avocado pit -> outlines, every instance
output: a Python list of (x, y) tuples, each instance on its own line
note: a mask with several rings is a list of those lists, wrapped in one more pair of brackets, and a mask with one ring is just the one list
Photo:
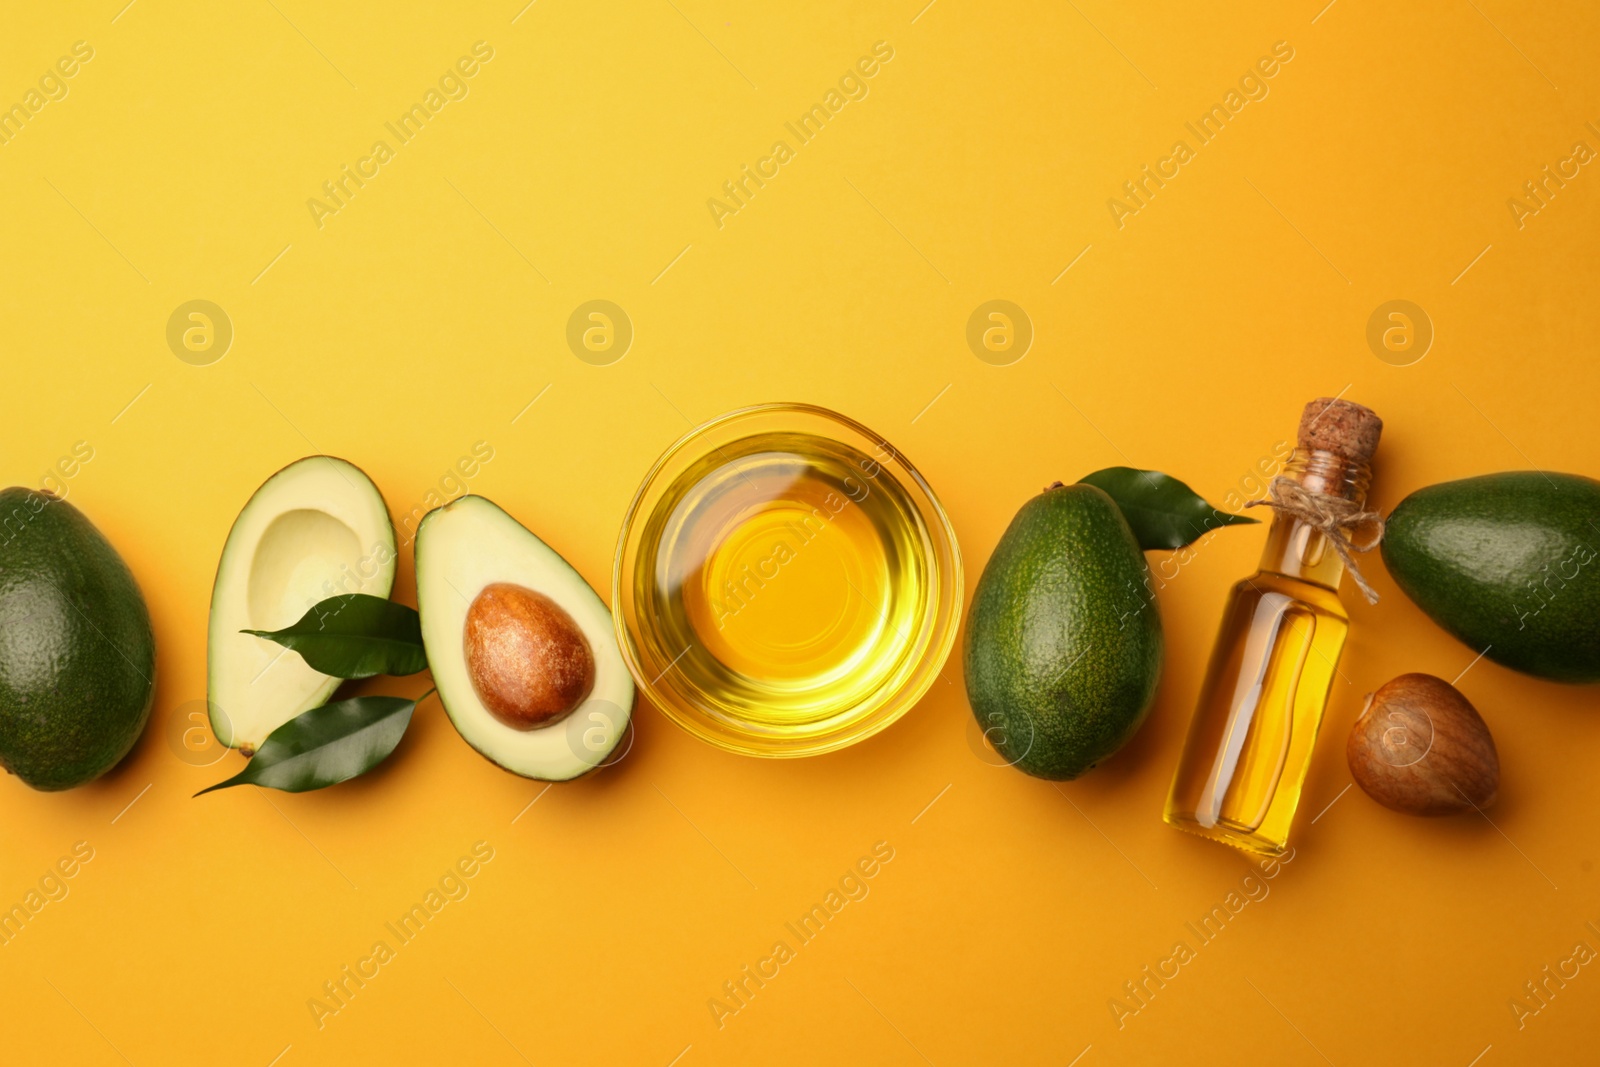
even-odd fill
[(562, 719), (583, 703), (592, 692), (595, 678), (594, 654), (586, 637), (568, 612), (546, 595), (513, 583), (494, 583), (485, 587), (470, 604), (464, 624), (464, 649), (467, 672), (480, 702), (498, 721), (516, 730), (534, 730)]

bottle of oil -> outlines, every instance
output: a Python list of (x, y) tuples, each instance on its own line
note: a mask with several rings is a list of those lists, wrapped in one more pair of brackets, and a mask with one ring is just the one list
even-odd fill
[[(1233, 587), (1164, 815), (1169, 824), (1261, 855), (1283, 854), (1348, 629), (1348, 617), (1336, 593), (1345, 569), (1340, 553), (1308, 516), (1281, 506), (1276, 510), (1258, 572)], [(1281, 475), (1279, 502), (1296, 495), (1295, 487), (1354, 513), (1364, 503), (1382, 422), (1370, 409), (1347, 401), (1323, 398), (1306, 405), (1299, 427), (1298, 447)]]

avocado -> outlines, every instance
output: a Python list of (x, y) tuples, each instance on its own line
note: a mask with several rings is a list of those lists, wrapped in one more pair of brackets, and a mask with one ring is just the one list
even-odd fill
[(1518, 671), (1565, 683), (1588, 683), (1600, 680), (1600, 480), (1569, 474), (1515, 471), (1457, 480), (1420, 489), (1399, 502), (1388, 519), (1381, 552), (1387, 568), (1405, 594), (1444, 629), (1487, 658)]
[(470, 746), (503, 769), (528, 778), (564, 782), (606, 763), (627, 733), (635, 703), (635, 685), (621, 654), (609, 609), (579, 573), (553, 549), (487, 498), (469, 494), (428, 513), (418, 527), (415, 551), (418, 601), (424, 645), (440, 700), (455, 727)]
[(344, 460), (312, 455), (274, 473), (249, 499), (233, 524), (220, 557), (211, 600), (207, 659), (208, 704), (213, 731), (220, 743), (251, 754), (272, 731), (302, 713), (324, 704), (341, 681), (311, 669), (300, 656), (246, 630), (274, 631), (292, 624), (325, 598), (357, 592), (386, 598), (392, 590), (398, 556), (393, 528), (383, 496), (364, 472)]
[(76, 507), (49, 493), (16, 487), (0, 491), (0, 707), (0, 763), (36, 790), (64, 790), (88, 783), (113, 767), (130, 751), (148, 721), (154, 693), (155, 647), (148, 609), (133, 575), (110, 543)]
[(1003, 758), (1029, 775), (1056, 780), (1074, 779), (1119, 749), (1139, 729), (1154, 699), (1163, 660), (1163, 629), (1144, 556), (1119, 507), (1104, 491), (1089, 484), (1052, 487), (1024, 504), (1005, 532), (979, 578), (969, 616), (964, 653), (965, 678), (969, 701), (981, 729)]

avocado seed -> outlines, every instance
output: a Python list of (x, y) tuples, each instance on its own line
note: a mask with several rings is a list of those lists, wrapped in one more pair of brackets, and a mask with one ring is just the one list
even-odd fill
[(1497, 794), (1499, 775), (1497, 752), (1489, 730), (1471, 703), (1455, 687), (1432, 675), (1414, 673), (1396, 677), (1373, 693), (1354, 725), (1347, 744), (1347, 760), (1356, 783), (1380, 804), (1402, 813), (1433, 816), (1489, 807)]
[(464, 627), (464, 650), (467, 672), (480, 701), (497, 720), (512, 728), (526, 731), (543, 727), (571, 713), (590, 695), (595, 681), (595, 662), (589, 642), (568, 612), (546, 595), (515, 584), (497, 583), (486, 586), (469, 606)]

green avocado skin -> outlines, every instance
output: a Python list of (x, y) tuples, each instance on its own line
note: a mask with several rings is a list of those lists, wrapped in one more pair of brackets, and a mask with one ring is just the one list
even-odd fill
[(1490, 659), (1518, 671), (1564, 683), (1600, 682), (1600, 481), (1578, 475), (1519, 471), (1493, 474), (1438, 484), (1416, 491), (1400, 502), (1389, 517), (1381, 550), (1386, 565), (1402, 591), (1441, 627)]
[(1153, 702), (1163, 662), (1163, 632), (1145, 558), (1119, 508), (1105, 492), (1087, 484), (1054, 487), (1025, 503), (1004, 533), (979, 579), (970, 610), (964, 650), (964, 672), (969, 701), (981, 729), (1003, 758), (1029, 775), (1054, 780), (1074, 779), (1119, 749), (1139, 729)]
[(131, 572), (112, 546), (75, 506), (46, 493), (15, 487), (0, 491), (0, 763), (36, 790), (63, 790), (87, 783), (110, 769), (128, 753), (146, 725), (152, 705), (155, 673), (154, 640), (146, 604)]

